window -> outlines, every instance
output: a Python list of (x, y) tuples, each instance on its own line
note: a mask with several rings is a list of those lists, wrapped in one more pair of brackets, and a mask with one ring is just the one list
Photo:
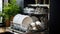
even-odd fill
[[(2, 0), (0, 0), (0, 15), (2, 13)], [(2, 23), (2, 17), (0, 16), (0, 23)]]
[(0, 11), (2, 11), (2, 0), (0, 0)]

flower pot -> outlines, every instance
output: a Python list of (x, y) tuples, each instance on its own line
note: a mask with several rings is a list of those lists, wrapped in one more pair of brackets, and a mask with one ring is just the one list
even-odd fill
[(6, 27), (9, 27), (10, 25), (10, 21), (13, 21), (13, 17), (15, 16), (11, 16), (10, 19), (6, 19), (5, 21)]
[(6, 26), (7, 27), (11, 26), (10, 25), (10, 20), (8, 19), (5, 20)]
[(13, 21), (14, 16), (11, 16), (10, 21)]

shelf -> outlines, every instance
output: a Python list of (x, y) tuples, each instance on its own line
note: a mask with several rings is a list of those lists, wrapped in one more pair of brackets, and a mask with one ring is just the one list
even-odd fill
[(37, 6), (42, 7), (48, 7), (49, 9), (49, 4), (28, 4), (28, 6), (32, 6), (37, 7)]
[(47, 13), (41, 14), (43, 13), (38, 14), (30, 13), (25, 13), (23, 14), (34, 15), (47, 15)]
[(35, 16), (39, 17), (43, 16), (47, 16), (49, 14), (30, 14), (26, 13), (23, 15)]

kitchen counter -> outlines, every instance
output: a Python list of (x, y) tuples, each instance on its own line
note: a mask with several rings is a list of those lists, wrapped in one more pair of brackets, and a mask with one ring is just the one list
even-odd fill
[(0, 33), (2, 33), (6, 31), (5, 28), (1, 27), (0, 28)]
[[(20, 33), (14, 32), (13, 32), (7, 28), (0, 28), (0, 34), (22, 34)], [(23, 34), (44, 34), (44, 32), (28, 32), (26, 33), (22, 33)]]

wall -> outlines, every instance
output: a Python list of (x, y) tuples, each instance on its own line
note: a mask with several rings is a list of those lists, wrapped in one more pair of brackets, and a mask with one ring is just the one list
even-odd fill
[(8, 3), (8, 0), (4, 0), (4, 5)]
[(16, 0), (18, 5), (22, 7), (20, 8), (24, 8), (24, 0)]

